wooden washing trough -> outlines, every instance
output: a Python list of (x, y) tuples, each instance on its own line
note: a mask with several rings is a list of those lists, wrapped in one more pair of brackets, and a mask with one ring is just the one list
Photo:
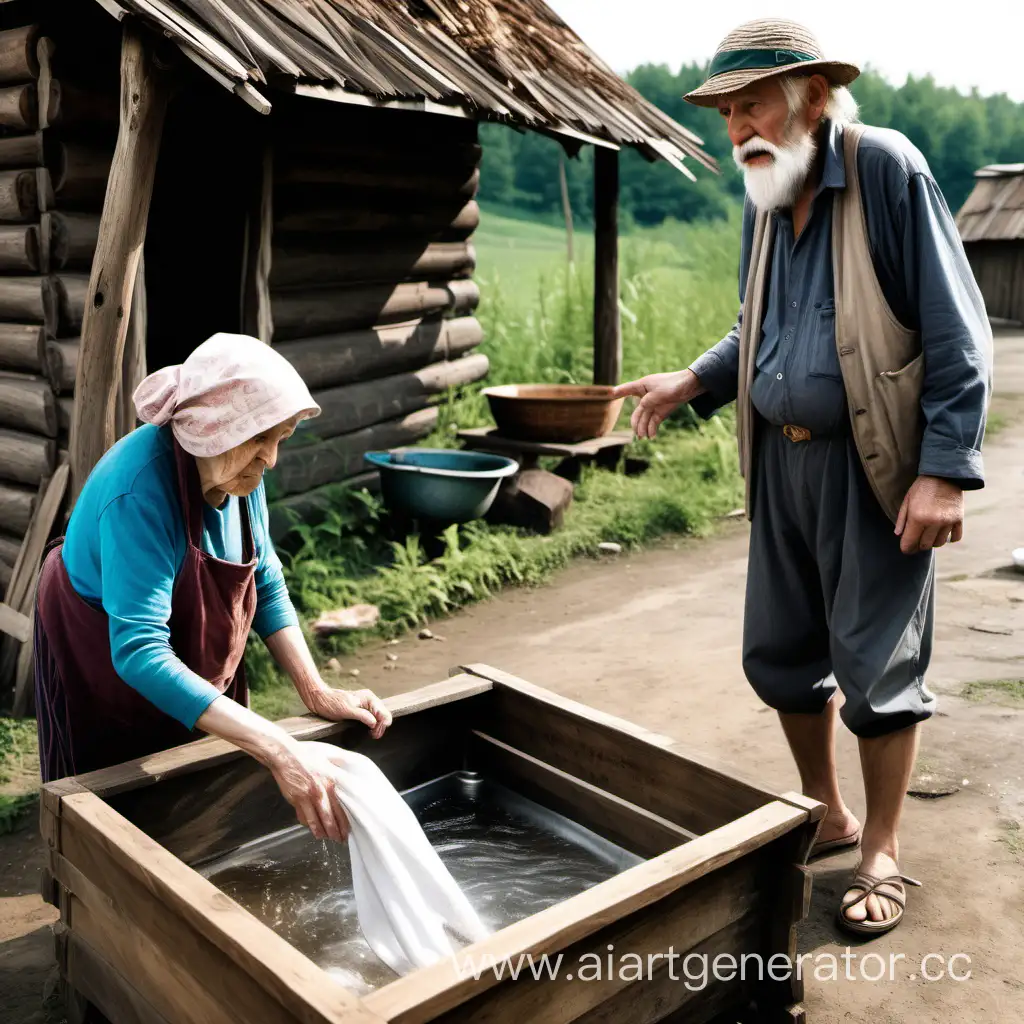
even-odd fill
[[(776, 795), (686, 754), (663, 737), (480, 664), (461, 670), (449, 680), (387, 700), (396, 720), (384, 739), (374, 743), (363, 727), (298, 717), (282, 724), (297, 737), (327, 741), (368, 754), (403, 791), (453, 773), (474, 771), (643, 859), (630, 868), (498, 931), (464, 952), (484, 958), (563, 953), (564, 967), (557, 980), (497, 979), (493, 971), (461, 977), (455, 964), (446, 961), (389, 982), (359, 998), (200, 874), (195, 866), (295, 823), (268, 772), (227, 744), (210, 738), (138, 761), (47, 785), (42, 792), (41, 828), (50, 853), (43, 894), (62, 912), (55, 930), (59, 968), (79, 1003), (87, 999), (115, 1024), (361, 1024), (483, 1021), (514, 1024), (703, 1022), (757, 1003), (760, 1020), (802, 1021), (800, 981), (772, 981), (767, 971), (769, 956), (795, 954), (795, 927), (808, 908), (811, 880), (803, 865), (825, 807), (795, 793)], [(764, 981), (750, 968), (745, 979), (686, 984), (682, 957), (686, 954), (761, 954), (765, 967)], [(574, 963), (606, 962), (609, 945), (644, 968), (616, 970), (599, 981), (568, 980)]]

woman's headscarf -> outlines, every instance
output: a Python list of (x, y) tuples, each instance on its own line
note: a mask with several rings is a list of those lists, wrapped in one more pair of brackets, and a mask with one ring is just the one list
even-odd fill
[(196, 348), (181, 365), (164, 367), (144, 379), (132, 397), (140, 420), (159, 426), (169, 423), (182, 449), (195, 456), (212, 458), (295, 416), (311, 419), (321, 412), (301, 377), (287, 360), (267, 344), (249, 336), (218, 333)]

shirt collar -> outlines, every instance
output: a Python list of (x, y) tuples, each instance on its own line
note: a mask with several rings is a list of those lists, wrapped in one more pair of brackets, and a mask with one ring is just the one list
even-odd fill
[(825, 122), (823, 147), (824, 151), (821, 180), (815, 192), (815, 198), (825, 189), (846, 189), (846, 174), (843, 147), (843, 133), (840, 125), (829, 119)]

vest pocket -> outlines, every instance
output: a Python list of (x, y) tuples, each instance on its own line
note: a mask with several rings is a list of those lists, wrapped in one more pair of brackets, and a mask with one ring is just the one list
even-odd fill
[(919, 457), (923, 426), (923, 416), (920, 403), (924, 371), (924, 356), (922, 352), (899, 370), (882, 372), (874, 378), (875, 399), (879, 408), (878, 427), (888, 446), (901, 463), (915, 463)]

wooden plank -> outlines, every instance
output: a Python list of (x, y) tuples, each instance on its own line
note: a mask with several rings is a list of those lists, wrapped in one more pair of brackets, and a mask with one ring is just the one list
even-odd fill
[(602, 437), (575, 443), (534, 442), (504, 437), (494, 428), (483, 427), (460, 430), (456, 435), (469, 448), (500, 453), (523, 454), (567, 458), (595, 456), (610, 449), (622, 448), (633, 441), (633, 435), (627, 431), (617, 431)]
[(476, 250), (470, 242), (439, 242), (426, 244), (421, 240), (414, 239), (405, 243), (394, 241), (381, 248), (367, 249), (363, 246), (340, 249), (329, 240), (322, 246), (283, 243), (275, 245), (270, 282), (272, 288), (334, 284), (338, 285), (384, 281), (448, 280), (468, 276), (476, 266)]
[(0, 323), (0, 370), (33, 373), (41, 373), (45, 367), (45, 327), (37, 324)]
[(0, 632), (9, 635), (22, 644), (26, 643), (31, 637), (31, 629), (29, 617), (15, 610), (5, 603), (0, 603)]
[(364, 456), (367, 451), (387, 449), (415, 443), (428, 435), (436, 426), (438, 415), (437, 408), (425, 408), (398, 420), (388, 421), (334, 438), (303, 444), (292, 441), (283, 446), (276, 467), (267, 478), (268, 496), (272, 501), (291, 494), (304, 492), (351, 476), (365, 468)]
[[(704, 988), (688, 987), (686, 975), (681, 973), (677, 964), (659, 969), (648, 982), (623, 988), (595, 1008), (576, 1019), (577, 1024), (620, 1024), (623, 1020), (633, 1024), (708, 1024), (713, 1021), (721, 1024), (732, 1019), (727, 1013), (743, 1020), (752, 985), (740, 979), (720, 981), (711, 974)], [(685, 952), (705, 959), (712, 965), (721, 954), (731, 954), (738, 961), (743, 954), (759, 948), (763, 923), (757, 915), (750, 914), (727, 926), (706, 941)], [(729, 961), (719, 961), (725, 970)]]
[(463, 670), (495, 682), (492, 720), (482, 728), (492, 736), (573, 775), (696, 833), (707, 833), (777, 798), (769, 791), (710, 764), (706, 759), (682, 752), (671, 738), (653, 733), (613, 715), (596, 710), (486, 665), (465, 666)]
[(146, 353), (148, 322), (148, 311), (144, 256), (140, 256), (125, 345), (121, 379), (119, 383), (119, 397), (117, 413), (117, 433), (119, 438), (136, 428), (137, 416), (133, 400), (134, 391), (146, 376)]
[(37, 498), (37, 489), (9, 483), (0, 480), (0, 528), (8, 533), (21, 536), (27, 531)]
[(53, 439), (19, 431), (0, 428), (0, 479), (13, 483), (32, 485), (39, 485), (43, 479), (51, 474), (56, 464), (57, 451), (56, 443)]
[[(26, 535), (7, 597), (8, 602), (28, 616), (32, 614), (36, 584), (44, 550), (49, 540), (58, 514), (63, 504), (69, 477), (68, 464), (62, 463), (54, 472), (47, 483)], [(32, 698), (31, 675), (26, 668), (26, 663), (30, 663), (30, 651), (21, 650), (13, 651), (7, 644), (0, 659), (0, 667), (11, 672), (12, 660), (15, 674), (14, 712), (16, 716), (26, 714)]]
[(66, 394), (74, 391), (78, 372), (80, 352), (80, 340), (68, 338), (48, 342), (45, 347), (47, 374), (52, 387), (56, 392)]
[(121, 973), (117, 971), (77, 934), (71, 932), (68, 936), (65, 976), (69, 984), (107, 1017), (118, 1024), (174, 1024), (155, 1009)]
[(0, 86), (0, 126), (9, 130), (31, 132), (39, 129), (38, 110), (38, 95), (35, 81), (14, 85)]
[(578, 779), (475, 729), (471, 735), (467, 755), (467, 766), (507, 785), (518, 793), (566, 816), (625, 848), (645, 857), (657, 856), (698, 836), (644, 809)]
[(455, 358), (483, 342), (483, 328), (475, 317), (460, 317), (451, 320), (429, 319), (395, 326), (336, 334), (279, 343), (274, 346), (296, 369), (311, 389), (322, 389), (414, 369), (445, 359)]
[(272, 312), (276, 339), (283, 341), (342, 331), (368, 328), (448, 312), (458, 316), (470, 313), (479, 303), (479, 289), (473, 280), (462, 279), (442, 284), (423, 282), (393, 284), (389, 283), (279, 291), (272, 295)]
[(42, 434), (47, 437), (56, 437), (58, 423), (56, 398), (48, 382), (38, 377), (20, 374), (0, 374), (0, 426)]
[(54, 333), (57, 322), (57, 299), (53, 282), (48, 276), (8, 276), (0, 278), (0, 319), (22, 324), (28, 323), (42, 325), (48, 334)]
[(322, 410), (321, 415), (308, 422), (309, 433), (322, 438), (339, 436), (380, 422), (397, 418), (426, 407), (432, 398), (452, 388), (460, 387), (483, 379), (489, 370), (488, 357), (480, 353), (455, 360), (439, 362), (413, 372), (393, 375), (376, 380), (313, 392), (313, 397)]
[(39, 216), (37, 177), (34, 170), (17, 169), (0, 171), (0, 221), (9, 222), (32, 222)]
[[(76, 785), (108, 800), (127, 791), (147, 787), (166, 780), (247, 758), (236, 746), (224, 740), (206, 738), (124, 764), (76, 776)], [(493, 686), (489, 681), (466, 674), (458, 674), (449, 679), (385, 698), (384, 703), (396, 719), (490, 692)], [(306, 715), (280, 720), (277, 724), (296, 738), (302, 740), (335, 740), (349, 732), (366, 728), (352, 722), (329, 722), (311, 715)], [(58, 793), (53, 799), (58, 800), (63, 793)], [(51, 787), (43, 786), (44, 794)]]
[(269, 1024), (294, 1024), (299, 1018), (281, 1005), (221, 951), (178, 918), (171, 909), (162, 906), (131, 877), (114, 869), (95, 876), (83, 870), (78, 876), (84, 895), (74, 892), (70, 898), (70, 936), (78, 936), (120, 975), (130, 977), (140, 996), (164, 1018), (178, 1022), (202, 1021), (206, 1024), (233, 1024), (240, 1020), (265, 1021)]
[(121, 69), (122, 94), (121, 125), (101, 218), (100, 235), (88, 287), (82, 333), (80, 365), (76, 383), (77, 398), (71, 434), (71, 495), (73, 503), (94, 465), (116, 439), (116, 406), (128, 321), (123, 312), (130, 308), (144, 241), (158, 153), (169, 92), (167, 77), (155, 64), (150, 37), (130, 21), (124, 28)]
[(48, 149), (44, 131), (38, 131), (30, 134), (0, 138), (0, 170), (15, 170), (47, 165)]
[(90, 270), (97, 245), (100, 221), (100, 215), (60, 211), (52, 214), (50, 223), (52, 264), (54, 270)]
[[(557, 952), (656, 902), (781, 837), (806, 819), (805, 813), (776, 800), (703, 836), (631, 868), (563, 902), (524, 919), (465, 949), (465, 956), (493, 958), (492, 962)], [(478, 980), (459, 971), (464, 957), (448, 959), (401, 978), (364, 998), (364, 1004), (393, 1024), (417, 1024), (428, 1021), (498, 984), (493, 972), (484, 971)]]
[(618, 251), (619, 160), (618, 152), (597, 147), (594, 156), (595, 280), (594, 299), (594, 384), (616, 385), (620, 382), (622, 366), (622, 343), (619, 304)]
[[(547, 1024), (569, 1024), (574, 1021), (596, 1019), (637, 1024), (633, 1011), (620, 1016), (608, 1014), (609, 1002), (621, 1012), (643, 998), (647, 980), (633, 980), (620, 959), (627, 954), (640, 959), (641, 969), (645, 973), (660, 962), (649, 957), (665, 956), (670, 949), (678, 955), (675, 966), (677, 997), (666, 1001), (663, 1012), (681, 1005), (687, 991), (681, 965), (686, 955), (707, 948), (737, 953), (761, 948), (757, 931), (763, 916), (755, 859), (746, 859), (691, 884), (643, 911), (612, 924), (563, 950), (558, 978), (543, 975), (535, 980), (526, 963), (521, 978), (503, 983), (486, 994), (437, 1019), (439, 1024), (468, 1024), (481, 1021), (498, 1024), (543, 1020)], [(736, 986), (731, 998), (739, 1001), (752, 986)], [(752, 942), (749, 946), (732, 945), (740, 934)], [(403, 1015), (397, 1020), (409, 1024), (416, 1018)]]
[(0, 31), (0, 83), (7, 84), (37, 79), (39, 73), (39, 63), (36, 51), (39, 29), (39, 25), (27, 25), (20, 27)]
[(480, 210), (476, 200), (471, 200), (460, 209), (447, 206), (436, 210), (406, 211), (359, 209), (357, 205), (317, 209), (298, 209), (288, 212), (276, 212), (275, 234), (314, 234), (337, 233), (389, 234), (408, 235), (418, 233), (426, 234), (429, 240), (457, 241), (467, 239), (480, 224)]
[(60, 153), (55, 159), (57, 170), (53, 177), (53, 189), (60, 208), (70, 210), (74, 209), (98, 212), (102, 207), (114, 153), (108, 148), (70, 141), (62, 144)]
[(89, 274), (63, 273), (54, 277), (59, 311), (60, 333), (67, 336), (78, 336), (82, 331), (89, 287)]
[(0, 226), (0, 272), (6, 273), (23, 274), (39, 273), (42, 268), (40, 260), (41, 252), (39, 227), (33, 224), (21, 225)]

